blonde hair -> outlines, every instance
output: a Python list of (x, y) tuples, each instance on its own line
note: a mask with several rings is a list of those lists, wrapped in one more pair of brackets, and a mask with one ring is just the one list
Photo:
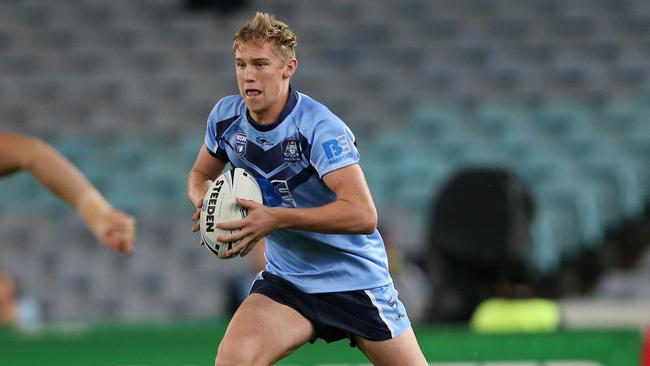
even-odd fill
[(295, 52), (295, 48), (297, 44), (297, 37), (294, 31), (285, 23), (276, 19), (273, 15), (261, 12), (257, 12), (255, 16), (241, 27), (234, 35), (233, 51), (238, 50), (241, 45), (247, 42), (253, 42), (259, 44), (267, 42), (272, 42), (274, 51), (285, 61), (296, 57)]

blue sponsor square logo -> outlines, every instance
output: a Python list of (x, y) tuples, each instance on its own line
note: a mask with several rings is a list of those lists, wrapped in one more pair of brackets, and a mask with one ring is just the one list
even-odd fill
[(323, 148), (326, 155), (330, 164), (333, 164), (340, 161), (344, 159), (352, 156), (350, 144), (348, 139), (346, 135), (341, 135), (334, 139), (328, 140), (322, 143)]

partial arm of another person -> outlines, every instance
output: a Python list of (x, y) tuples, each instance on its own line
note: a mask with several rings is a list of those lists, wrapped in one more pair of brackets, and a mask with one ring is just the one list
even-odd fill
[(104, 244), (117, 251), (128, 253), (133, 250), (135, 233), (135, 221), (133, 217), (112, 207), (109, 203), (74, 165), (49, 144), (39, 139), (18, 134), (0, 133), (0, 176), (7, 175), (18, 171), (25, 170), (69, 205), (76, 211), (96, 237)]
[(223, 229), (241, 229), (237, 232), (220, 238), (222, 242), (241, 240), (240, 244), (229, 251), (229, 255), (234, 255), (238, 253), (243, 256), (252, 250), (256, 243), (274, 229), (291, 229), (334, 234), (369, 234), (375, 231), (377, 224), (377, 212), (361, 168), (358, 164), (354, 164), (331, 172), (323, 177), (324, 182), (336, 195), (336, 200), (323, 206), (311, 208), (299, 208), (267, 207), (248, 200), (237, 199), (237, 203), (249, 210), (248, 216), (244, 219), (217, 225)]
[(0, 327), (12, 325), (16, 322), (16, 301), (17, 303), (15, 284), (11, 275), (7, 272), (0, 270)]

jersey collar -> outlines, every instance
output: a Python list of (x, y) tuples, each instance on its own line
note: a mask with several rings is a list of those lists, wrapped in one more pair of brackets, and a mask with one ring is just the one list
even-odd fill
[(250, 114), (248, 109), (246, 109), (246, 116), (250, 124), (257, 130), (261, 132), (265, 132), (269, 131), (273, 129), (281, 123), (292, 111), (297, 103), (298, 99), (298, 93), (290, 84), (289, 89), (289, 96), (286, 104), (283, 108), (277, 119), (275, 123), (269, 124), (261, 124), (255, 121)]

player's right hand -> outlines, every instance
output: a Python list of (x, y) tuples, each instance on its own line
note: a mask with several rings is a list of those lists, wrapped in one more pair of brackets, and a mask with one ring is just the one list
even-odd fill
[(100, 214), (92, 230), (96, 237), (100, 241), (105, 245), (116, 251), (129, 254), (134, 250), (135, 228), (135, 219), (130, 215), (122, 211), (112, 208), (110, 208)]
[[(201, 183), (197, 189), (191, 191), (189, 195), (190, 201), (194, 207), (195, 211), (192, 216), (192, 219), (195, 223), (192, 228), (192, 232), (197, 232), (200, 230), (200, 226), (199, 219), (204, 197), (206, 193), (212, 182), (212, 180), (207, 180)], [(199, 244), (204, 245), (202, 238), (199, 238)]]
[[(192, 228), (192, 232), (198, 232), (200, 229), (200, 222), (199, 222), (202, 205), (203, 201), (202, 197), (199, 197), (198, 199), (193, 202), (194, 208), (195, 206), (195, 211), (192, 216), (192, 219), (195, 223), (193, 227)], [(199, 244), (204, 245), (202, 238), (203, 237), (199, 237)]]

